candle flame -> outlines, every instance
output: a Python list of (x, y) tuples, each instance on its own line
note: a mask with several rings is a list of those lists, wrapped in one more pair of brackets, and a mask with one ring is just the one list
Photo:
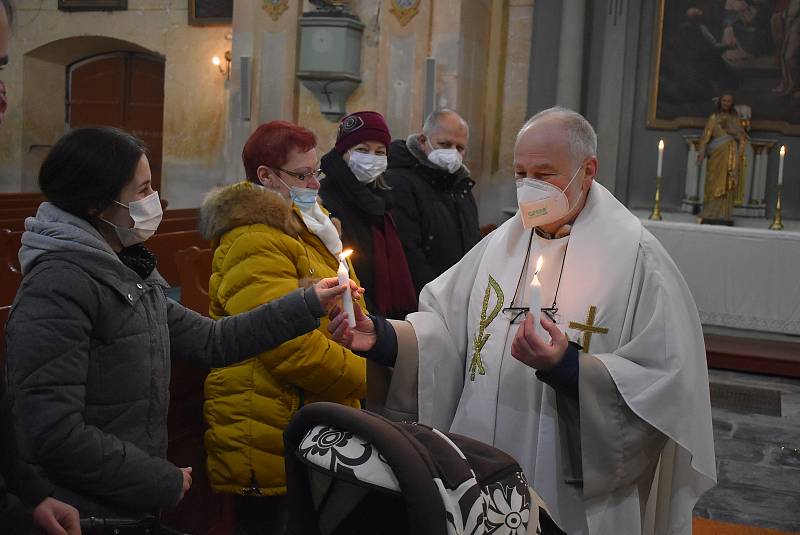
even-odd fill
[(660, 139), (659, 144), (658, 142), (658, 147), (659, 151), (663, 151), (665, 145), (663, 139)]
[(221, 64), (221, 61), (219, 57), (217, 56), (213, 56), (215, 57), (212, 57), (211, 61), (213, 65), (218, 66)]
[(347, 258), (353, 253), (353, 249), (347, 249), (343, 251), (342, 252), (339, 256), (340, 261), (344, 261)]
[(780, 149), (780, 156), (783, 157), (785, 156), (786, 152), (786, 146), (784, 145), (782, 145)]

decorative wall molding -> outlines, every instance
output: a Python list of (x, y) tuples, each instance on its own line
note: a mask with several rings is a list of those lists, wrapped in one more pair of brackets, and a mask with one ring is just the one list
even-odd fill
[(273, 21), (277, 21), (281, 16), (288, 8), (288, 0), (262, 0), (262, 9), (271, 17)]
[(421, 0), (392, 0), (390, 11), (397, 19), (402, 26), (406, 26), (414, 17), (418, 13)]

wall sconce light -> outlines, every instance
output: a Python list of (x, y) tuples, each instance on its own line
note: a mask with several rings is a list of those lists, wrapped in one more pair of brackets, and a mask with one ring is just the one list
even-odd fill
[(211, 61), (213, 65), (217, 66), (221, 74), (224, 75), (226, 80), (230, 80), (230, 73), (231, 67), (232, 55), (230, 50), (227, 50), (224, 55), (225, 67), (222, 66), (222, 61), (219, 56), (214, 56)]

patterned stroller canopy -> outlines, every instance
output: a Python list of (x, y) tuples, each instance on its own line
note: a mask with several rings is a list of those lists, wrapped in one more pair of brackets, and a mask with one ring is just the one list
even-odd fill
[(420, 424), (392, 422), (376, 414), (331, 403), (315, 403), (305, 407), (297, 413), (284, 434), (289, 505), (289, 535), (358, 535), (362, 534), (469, 535), (494, 534), (523, 535), (527, 534), (560, 535), (565, 534), (551, 519), (541, 498), (530, 488), (520, 467), (512, 457), (496, 448), (463, 436), (442, 432)]

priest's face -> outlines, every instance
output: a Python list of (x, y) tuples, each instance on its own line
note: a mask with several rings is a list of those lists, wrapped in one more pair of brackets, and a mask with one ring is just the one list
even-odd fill
[[(542, 229), (548, 232), (554, 232), (564, 225), (573, 222), (585, 204), (586, 195), (596, 174), (597, 168), (597, 158), (592, 156), (577, 160), (571, 152), (569, 141), (560, 116), (554, 115), (538, 120), (521, 133), (516, 144), (514, 156), (515, 179), (528, 177), (545, 181), (564, 191), (569, 202), (570, 210), (567, 216)], [(570, 182), (574, 175), (575, 179)]]

